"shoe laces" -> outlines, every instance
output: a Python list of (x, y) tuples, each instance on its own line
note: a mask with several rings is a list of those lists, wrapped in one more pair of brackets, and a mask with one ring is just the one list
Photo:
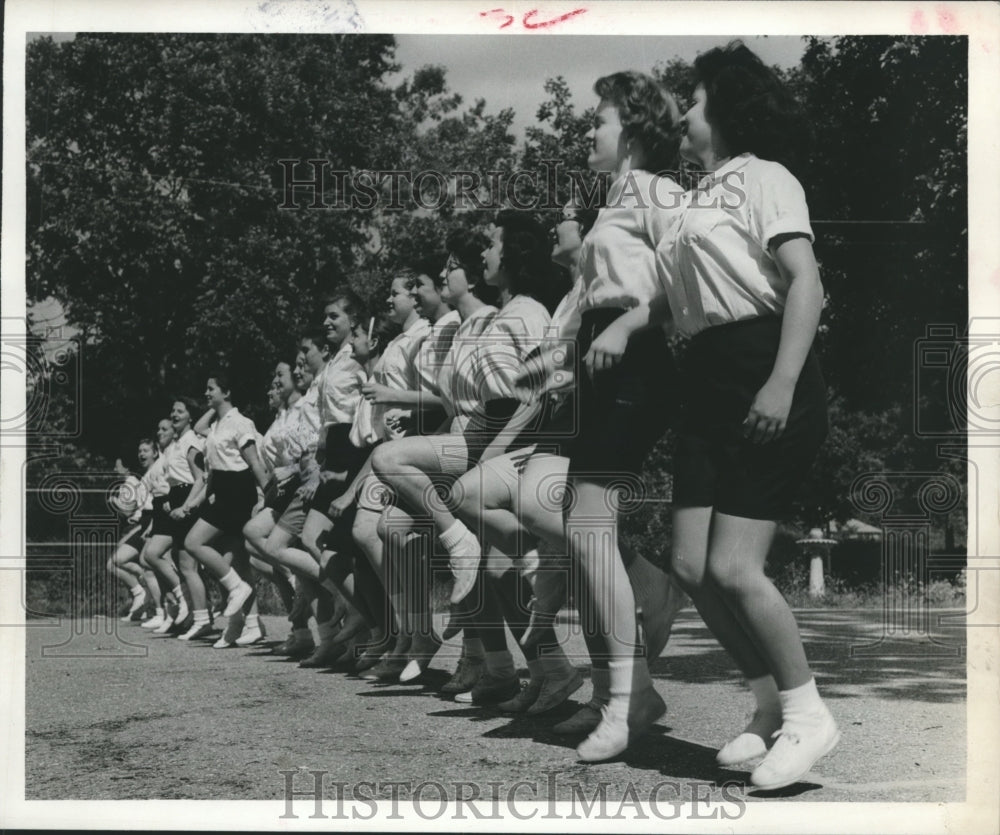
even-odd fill
[(771, 735), (773, 739), (777, 740), (781, 738), (787, 739), (790, 744), (797, 745), (800, 741), (800, 735), (795, 731), (783, 726), (782, 728), (776, 731)]

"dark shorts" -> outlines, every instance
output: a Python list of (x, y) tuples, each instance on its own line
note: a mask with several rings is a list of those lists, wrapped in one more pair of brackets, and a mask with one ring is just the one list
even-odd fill
[(122, 542), (123, 545), (130, 547), (140, 553), (146, 541), (145, 534), (150, 530), (153, 520), (153, 510), (143, 511), (137, 524), (127, 537)]
[(327, 431), (324, 470), (329, 472), (346, 473), (345, 480), (330, 480), (321, 483), (309, 504), (308, 510), (315, 510), (326, 516), (331, 502), (342, 495), (360, 471), (371, 452), (370, 448), (358, 448), (351, 443), (349, 436), (350, 426), (346, 424), (335, 424)]
[(251, 517), (257, 498), (256, 482), (251, 470), (233, 471), (213, 471), (211, 475), (211, 486), (207, 501), (202, 507), (200, 518), (219, 530), (227, 534), (240, 535), (245, 524)]
[(743, 437), (743, 424), (753, 400), (773, 370), (781, 333), (780, 317), (762, 317), (709, 328), (693, 338), (686, 352), (683, 371), (684, 409), (674, 455), (673, 503), (675, 507), (709, 507), (726, 514), (746, 518), (777, 521), (788, 515), (800, 485), (827, 434), (828, 424), (825, 383), (814, 351), (810, 351), (799, 377), (785, 431), (777, 440), (756, 445)]
[(650, 329), (636, 334), (629, 342), (621, 362), (614, 368), (596, 374), (592, 379), (582, 362), (595, 338), (626, 311), (619, 309), (596, 309), (583, 314), (578, 340), (577, 403), (578, 430), (567, 446), (571, 474), (595, 480), (625, 476), (631, 479), (637, 478), (647, 455), (675, 418), (680, 398), (679, 380), (672, 352), (661, 328)]
[(151, 535), (173, 536), (173, 531), (174, 521), (170, 518), (168, 513), (165, 509), (169, 502), (169, 496), (157, 496), (152, 499), (153, 506), (151, 528)]
[(295, 496), (298, 489), (301, 485), (301, 478), (296, 475), (287, 481), (279, 493), (276, 481), (269, 482), (264, 492), (265, 506), (273, 511), (275, 518), (280, 517), (290, 505)]
[[(184, 539), (200, 515), (198, 510), (181, 519), (175, 519), (169, 518), (170, 527), (169, 532), (173, 539), (176, 546), (183, 547)], [(193, 485), (189, 484), (172, 485), (168, 497), (168, 504), (172, 511), (181, 507), (190, 495)]]

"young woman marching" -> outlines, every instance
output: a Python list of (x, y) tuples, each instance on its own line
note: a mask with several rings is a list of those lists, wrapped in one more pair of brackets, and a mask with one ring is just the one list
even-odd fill
[[(149, 535), (140, 553), (140, 561), (151, 568), (160, 582), (161, 589), (168, 590), (179, 610), (177, 614), (186, 614), (188, 608), (185, 599), (180, 577), (171, 552), (174, 545), (173, 532), (174, 523), (169, 516), (169, 498), (170, 486), (167, 479), (168, 460), (173, 450), (175, 435), (171, 419), (165, 418), (158, 422), (156, 436), (160, 454), (145, 476), (152, 498), (152, 522)], [(175, 621), (165, 598), (158, 602), (155, 617), (142, 623), (142, 627), (153, 630), (155, 634), (166, 634), (173, 626)]]
[[(127, 585), (131, 598), (129, 610), (120, 618), (123, 623), (140, 620), (147, 600), (146, 593), (140, 582), (143, 572), (139, 558), (152, 522), (152, 497), (146, 485), (141, 479), (130, 473), (120, 457), (116, 462), (116, 470), (127, 478), (121, 486), (114, 504), (130, 524), (130, 528), (120, 541), (116, 550), (107, 563), (108, 572)], [(145, 475), (158, 456), (155, 441), (144, 439), (138, 443), (138, 459)], [(152, 574), (152, 581), (155, 586), (149, 589), (154, 600), (159, 601), (159, 586)]]
[(165, 458), (165, 474), (169, 489), (167, 507), (171, 522), (171, 533), (180, 571), (190, 604), (186, 600), (175, 621), (182, 629), (190, 611), (191, 623), (178, 637), (182, 640), (205, 637), (212, 631), (207, 602), (207, 595), (199, 564), (184, 547), (185, 538), (193, 525), (196, 517), (193, 511), (193, 501), (203, 492), (205, 475), (203, 454), (204, 444), (203, 438), (195, 432), (192, 424), (197, 407), (193, 400), (183, 397), (175, 400), (171, 410), (171, 422), (176, 438)]
[[(219, 580), (229, 594), (223, 615), (231, 619), (224, 634), (213, 646), (219, 648), (233, 646), (245, 626), (254, 627), (255, 614), (242, 618), (244, 607), (249, 608), (254, 589), (247, 580), (251, 577), (247, 555), (243, 543), (242, 530), (257, 503), (257, 487), (262, 492), (268, 480), (257, 451), (258, 437), (253, 422), (241, 414), (232, 402), (232, 387), (224, 374), (214, 374), (207, 379), (206, 398), (214, 418), (205, 441), (205, 460), (208, 471), (205, 491), (193, 500), (200, 504), (200, 515), (185, 539), (185, 549)], [(221, 553), (216, 545), (226, 548)]]
[[(292, 610), (294, 598), (294, 590), (291, 585), (289, 572), (267, 553), (266, 539), (275, 526), (278, 518), (291, 502), (298, 486), (298, 461), (294, 457), (291, 438), (294, 428), (292, 408), (302, 395), (296, 388), (291, 363), (281, 361), (277, 363), (271, 385), (268, 390), (269, 402), (276, 415), (261, 442), (261, 457), (269, 477), (264, 506), (244, 527), (243, 532), (247, 549), (251, 555), (251, 566), (274, 583), (288, 612)], [(241, 637), (236, 643), (243, 646), (250, 638)]]
[(652, 684), (637, 633), (634, 595), (617, 544), (619, 506), (624, 494), (643, 492), (639, 474), (645, 456), (665, 430), (676, 394), (672, 358), (662, 329), (647, 329), (629, 345), (617, 367), (596, 359), (590, 349), (612, 323), (629, 310), (646, 306), (659, 291), (650, 228), (650, 208), (676, 200), (681, 187), (668, 178), (654, 175), (672, 166), (676, 157), (678, 113), (674, 101), (655, 80), (639, 73), (624, 72), (599, 79), (594, 88), (600, 99), (591, 136), (590, 168), (612, 174), (608, 200), (583, 245), (580, 262), (584, 284), (578, 345), (585, 362), (576, 382), (580, 427), (570, 453), (569, 482), (574, 500), (565, 513), (565, 532), (571, 556), (580, 569), (582, 588), (578, 596), (584, 628), (595, 667), (606, 658), (609, 702), (603, 707), (601, 722), (576, 751), (581, 760), (596, 761), (618, 756), (635, 736), (661, 716), (666, 707)]
[[(791, 609), (763, 571), (778, 519), (783, 518), (828, 429), (825, 385), (812, 347), (822, 307), (823, 290), (812, 248), (813, 237), (802, 186), (779, 161), (794, 140), (791, 99), (774, 74), (744, 45), (738, 43), (700, 55), (694, 63), (698, 82), (693, 104), (685, 115), (684, 157), (710, 173), (699, 188), (716, 208), (690, 210), (668, 227), (658, 248), (666, 289), (679, 331), (693, 337), (686, 362), (687, 413), (675, 460), (674, 570), (712, 630), (740, 666), (757, 698), (757, 711), (747, 730), (720, 751), (719, 761), (730, 765), (771, 750), (750, 776), (753, 785), (770, 790), (796, 781), (840, 740), (836, 723), (818, 694)], [(725, 195), (736, 181), (744, 198), (734, 208)]]

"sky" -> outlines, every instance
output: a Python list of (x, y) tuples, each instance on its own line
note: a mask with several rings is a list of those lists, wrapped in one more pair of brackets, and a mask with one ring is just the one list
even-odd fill
[[(579, 112), (596, 102), (592, 90), (594, 81), (602, 75), (629, 69), (649, 72), (657, 62), (678, 58), (690, 61), (699, 53), (715, 46), (724, 45), (727, 39), (718, 37), (612, 36), (585, 36), (450, 35), (397, 35), (396, 60), (402, 67), (397, 82), (425, 64), (440, 64), (447, 68), (447, 78), (450, 88), (463, 96), (464, 105), (472, 105), (477, 98), (485, 98), (487, 112), (495, 114), (507, 106), (515, 110), (514, 133), (520, 140), (525, 126), (534, 123), (537, 107), (547, 97), (542, 87), (546, 79), (561, 75), (567, 80)], [(805, 41), (798, 37), (743, 37), (744, 42), (768, 63), (786, 67), (797, 65), (805, 49)]]

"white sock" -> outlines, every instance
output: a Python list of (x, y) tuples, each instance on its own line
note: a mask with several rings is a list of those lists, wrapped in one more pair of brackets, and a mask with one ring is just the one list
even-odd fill
[(184, 597), (181, 585), (177, 585), (171, 592), (177, 602), (179, 602), (184, 599)]
[(220, 582), (228, 592), (232, 592), (239, 588), (240, 584), (243, 582), (239, 575), (231, 568), (224, 576), (220, 578)]
[(481, 552), (478, 540), (461, 521), (456, 520), (454, 524), (439, 536), (440, 543), (450, 555), (472, 555)]
[(485, 660), (488, 673), (495, 678), (512, 678), (516, 674), (511, 653), (506, 650), (489, 652), (485, 652)]
[(781, 702), (776, 682), (771, 674), (746, 680), (756, 700), (757, 710), (762, 712), (781, 713)]
[(197, 627), (209, 623), (209, 614), (207, 609), (199, 609), (197, 610), (193, 610), (192, 614), (193, 620), (193, 626)]
[(145, 593), (143, 589), (140, 585), (136, 585), (136, 586), (129, 590), (134, 599), (144, 595)]
[(259, 627), (259, 618), (258, 614), (248, 614), (245, 619), (245, 623), (246, 627), (251, 628), (255, 628)]
[(155, 612), (155, 617), (162, 618), (164, 615), (164, 609), (161, 607), (156, 607)]
[(822, 715), (825, 707), (818, 693), (814, 677), (805, 684), (787, 691), (779, 691), (783, 721), (792, 722), (799, 720), (808, 722), (818, 715)]

